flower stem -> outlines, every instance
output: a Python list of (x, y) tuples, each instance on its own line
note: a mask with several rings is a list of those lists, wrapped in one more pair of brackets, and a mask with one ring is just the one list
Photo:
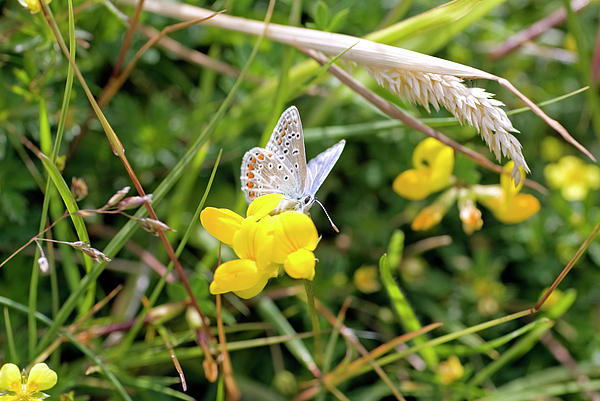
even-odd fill
[(309, 308), (311, 316), (312, 323), (314, 334), (315, 358), (316, 363), (320, 366), (322, 365), (323, 357), (321, 337), (321, 333), (318, 316), (316, 308), (314, 295), (313, 293), (312, 286), (309, 280), (303, 279), (307, 297), (307, 301)]

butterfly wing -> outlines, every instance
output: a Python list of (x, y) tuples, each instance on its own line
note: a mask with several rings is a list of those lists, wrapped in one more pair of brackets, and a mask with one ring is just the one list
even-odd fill
[(345, 146), (345, 140), (341, 140), (340, 142), (323, 152), (309, 162), (307, 168), (307, 177), (305, 194), (314, 197), (317, 191), (323, 183), (340, 156)]
[(302, 193), (304, 182), (300, 182), (291, 163), (283, 156), (271, 150), (256, 147), (246, 152), (243, 158), (241, 169), (241, 187), (245, 194), (246, 200), (250, 203), (255, 199), (263, 195), (273, 193), (280, 193), (289, 198), (299, 198)]
[(298, 186), (293, 192), (296, 197), (300, 197), (305, 191), (305, 186), (307, 170), (306, 157), (301, 119), (298, 110), (294, 105), (283, 112), (277, 124), (274, 129), (270, 139), (266, 146), (266, 150), (271, 151), (280, 156), (284, 161), (289, 162), (290, 173), (295, 176)]

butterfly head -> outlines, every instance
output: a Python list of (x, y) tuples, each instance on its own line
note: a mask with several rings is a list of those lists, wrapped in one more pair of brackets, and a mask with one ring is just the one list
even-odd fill
[(317, 200), (311, 195), (305, 195), (301, 197), (293, 199), (287, 197), (281, 200), (278, 206), (273, 210), (271, 214), (278, 214), (287, 211), (295, 211), (303, 213), (308, 214), (309, 210), (315, 202)]

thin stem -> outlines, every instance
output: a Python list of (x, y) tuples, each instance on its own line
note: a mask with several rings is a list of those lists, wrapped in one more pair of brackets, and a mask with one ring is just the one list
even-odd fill
[[(72, 66), (76, 75), (86, 94), (106, 134), (113, 151), (121, 160), (137, 191), (140, 196), (146, 196), (145, 192), (124, 153), (124, 149), (118, 137), (106, 119), (86, 83), (84, 78), (68, 51), (54, 19), (47, 4), (42, 1), (41, 4), (43, 13), (46, 20), (53, 32), (63, 52)], [(170, 259), (172, 260), (182, 283), (188, 294), (190, 295), (192, 304), (203, 320), (207, 320), (199, 305), (197, 300), (194, 296), (186, 276), (181, 265), (176, 257), (173, 249), (164, 232), (159, 230), (158, 234), (166, 249)], [(149, 202), (145, 202), (145, 206), (149, 214), (152, 219), (159, 220), (155, 212)], [(203, 326), (205, 336), (209, 339), (213, 338), (208, 327)]]
[(233, 374), (233, 370), (227, 347), (227, 342), (223, 326), (222, 315), (221, 311), (222, 307), (222, 298), (221, 294), (217, 294), (216, 297), (217, 319), (217, 323), (219, 343), (222, 357), (222, 363), (224, 378), (227, 388), (229, 397), (234, 400), (239, 400), (241, 397), (241, 393), (235, 381)]
[(317, 365), (322, 366), (323, 358), (321, 334), (318, 315), (317, 313), (314, 295), (310, 281), (306, 279), (303, 279), (307, 297), (307, 301), (309, 308), (311, 316), (312, 323), (314, 335), (315, 354), (315, 358)]
[(556, 279), (552, 285), (546, 292), (531, 311), (534, 313), (538, 311), (545, 302), (560, 283), (569, 272), (582, 255), (587, 249), (594, 240), (600, 230), (600, 219), (590, 234), (582, 244), (573, 257), (567, 265)]

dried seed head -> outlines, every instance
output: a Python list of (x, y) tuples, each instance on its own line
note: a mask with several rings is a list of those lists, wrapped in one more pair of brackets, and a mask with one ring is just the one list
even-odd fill
[(126, 194), (130, 191), (130, 188), (131, 187), (127, 186), (122, 189), (118, 191), (115, 195), (112, 196), (103, 208), (104, 209), (109, 208), (115, 205), (123, 199)]
[(119, 210), (125, 210), (133, 208), (141, 205), (147, 202), (151, 203), (153, 194), (148, 194), (143, 196), (134, 196), (126, 198), (118, 203), (119, 204), (115, 207)]
[(72, 214), (75, 216), (84, 217), (84, 218), (87, 217), (91, 216), (93, 214), (89, 211), (87, 210), (80, 210)]
[(84, 248), (80, 248), (82, 252), (89, 256), (96, 261), (100, 262), (101, 261), (105, 261), (109, 262), (112, 260), (109, 258), (104, 254), (98, 250), (94, 248), (88, 247), (82, 247)]
[(76, 201), (78, 201), (84, 199), (88, 194), (88, 189), (86, 184), (83, 178), (80, 178), (72, 177), (72, 180), (71, 191)]
[(176, 231), (171, 228), (163, 222), (149, 218), (141, 218), (137, 220), (138, 222), (143, 229), (149, 232), (154, 235), (158, 235), (158, 231)]
[(492, 98), (494, 95), (476, 87), (471, 88), (464, 85), (461, 79), (454, 76), (383, 67), (361, 65), (375, 78), (380, 85), (408, 101), (421, 105), (429, 112), (430, 103), (437, 111), (442, 106), (452, 113), (461, 124), (466, 123), (476, 128), (498, 160), (504, 155), (515, 162), (512, 174), (517, 185), (521, 178), (519, 166), (522, 166), (526, 172), (530, 172), (521, 150), (521, 144), (510, 132), (518, 133), (519, 131), (513, 127), (504, 110), (500, 108), (504, 103)]

